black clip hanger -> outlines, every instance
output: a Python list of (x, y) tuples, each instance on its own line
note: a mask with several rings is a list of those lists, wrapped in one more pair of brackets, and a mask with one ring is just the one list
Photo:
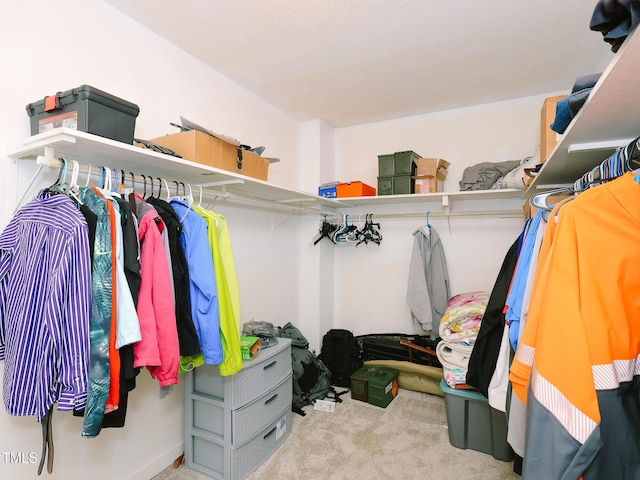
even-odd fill
[(332, 243), (336, 243), (333, 238), (333, 233), (335, 229), (335, 224), (331, 224), (327, 219), (327, 217), (325, 214), (320, 228), (319, 233), (314, 240), (314, 245), (324, 238), (328, 238)]
[(135, 175), (130, 170), (129, 174), (131, 178), (131, 186), (132, 192), (136, 193), (135, 192)]
[(382, 240), (382, 236), (378, 230), (381, 224), (372, 222), (372, 218), (373, 214), (366, 214), (365, 219), (365, 224), (363, 228), (359, 233), (358, 240), (359, 238), (358, 244), (357, 242), (356, 247), (362, 243), (368, 244), (370, 241), (379, 245)]

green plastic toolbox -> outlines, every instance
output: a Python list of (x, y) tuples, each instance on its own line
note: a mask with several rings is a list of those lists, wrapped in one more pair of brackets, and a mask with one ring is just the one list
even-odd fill
[(369, 366), (365, 365), (351, 375), (351, 395), (353, 399), (364, 401), (370, 404), (386, 408), (397, 394), (398, 386), (397, 380), (398, 376), (398, 371), (392, 368), (376, 366)]

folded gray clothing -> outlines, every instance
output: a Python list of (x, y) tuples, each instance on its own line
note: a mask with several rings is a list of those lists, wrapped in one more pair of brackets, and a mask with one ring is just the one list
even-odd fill
[(467, 168), (464, 170), (461, 181), (459, 182), (461, 191), (474, 190), (487, 190), (501, 177), (520, 165), (520, 160), (512, 160), (514, 161), (496, 162), (483, 162)]

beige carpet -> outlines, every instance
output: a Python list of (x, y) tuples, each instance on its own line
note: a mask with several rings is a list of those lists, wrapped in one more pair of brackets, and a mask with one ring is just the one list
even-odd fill
[[(522, 478), (513, 473), (513, 463), (496, 460), (490, 455), (474, 451), (455, 448), (449, 444), (444, 398), (400, 388), (398, 395), (386, 409), (355, 400), (345, 394), (333, 413), (314, 411), (312, 407), (306, 407), (307, 416), (293, 415), (292, 434), (270, 459), (249, 476), (249, 480), (325, 479), (330, 480), (384, 479), (475, 480), (511, 480)], [(152, 480), (205, 480), (211, 478), (183, 467), (176, 469), (169, 467)]]

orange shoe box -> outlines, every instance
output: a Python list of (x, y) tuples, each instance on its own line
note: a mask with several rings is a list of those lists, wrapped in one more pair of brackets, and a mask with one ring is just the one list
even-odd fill
[(343, 197), (376, 196), (376, 189), (359, 181), (352, 181), (354, 182), (342, 183), (338, 183), (336, 187), (336, 195), (338, 198)]

